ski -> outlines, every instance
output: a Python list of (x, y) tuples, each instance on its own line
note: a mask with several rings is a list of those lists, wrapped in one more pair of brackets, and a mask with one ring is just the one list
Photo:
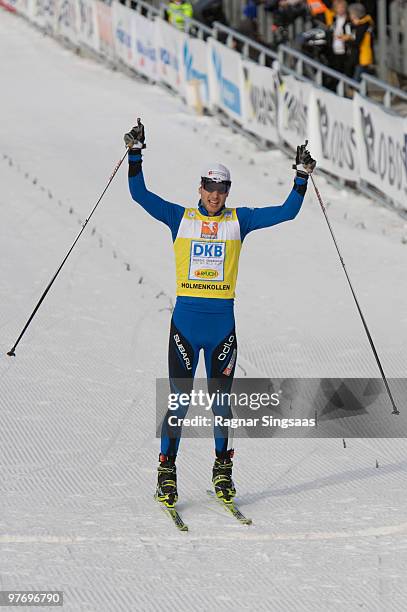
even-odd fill
[(183, 531), (188, 531), (188, 527), (181, 517), (176, 508), (169, 508), (164, 504), (158, 500), (155, 495), (154, 498), (160, 506), (165, 513), (171, 518), (178, 530)]
[(228, 503), (224, 502), (215, 495), (214, 491), (210, 490), (207, 490), (207, 494), (213, 499), (217, 501), (225, 510), (231, 514), (242, 524), (248, 525), (252, 524), (252, 519), (245, 517), (238, 507), (233, 501)]

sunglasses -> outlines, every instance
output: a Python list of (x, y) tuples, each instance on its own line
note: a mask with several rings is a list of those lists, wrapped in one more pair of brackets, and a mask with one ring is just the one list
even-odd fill
[(202, 177), (201, 180), (201, 186), (207, 191), (211, 193), (216, 191), (221, 194), (226, 194), (230, 190), (231, 182), (229, 181), (224, 181), (218, 182), (208, 178)]

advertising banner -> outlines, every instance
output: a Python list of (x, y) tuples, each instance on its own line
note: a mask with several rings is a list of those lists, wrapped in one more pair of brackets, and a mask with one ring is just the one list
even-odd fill
[(0, 6), (11, 12), (22, 14), (26, 16), (27, 18), (32, 20), (33, 8), (34, 0), (0, 0)]
[(19, 4), (18, 0), (0, 0), (0, 6), (11, 12), (20, 12), (18, 4)]
[(243, 76), (241, 56), (239, 53), (210, 38), (208, 46), (209, 58), (209, 68), (211, 99), (211, 103), (221, 109), (229, 116), (238, 122), (243, 126), (245, 119), (244, 113), (243, 90)]
[(31, 0), (31, 5), (29, 15), (27, 15), (28, 19), (34, 23), (39, 27), (44, 27), (44, 4), (45, 4), (43, 0)]
[(86, 45), (96, 52), (99, 53), (99, 39), (97, 18), (96, 11), (96, 4), (95, 0), (78, 0), (78, 39), (80, 43)]
[(158, 58), (156, 40), (156, 28), (154, 22), (142, 16), (134, 11), (132, 11), (131, 25), (132, 29), (132, 38), (134, 46), (134, 59), (133, 68), (145, 76), (153, 80), (158, 80)]
[(283, 78), (283, 83), (279, 90), (279, 99), (278, 122), (281, 138), (295, 150), (297, 145), (302, 144), (306, 138), (310, 141), (311, 149), (313, 145), (313, 139), (311, 138), (309, 122), (309, 106), (312, 87), (309, 83), (298, 80), (294, 77), (288, 76)]
[(4, 6), (13, 12), (16, 12), (25, 15), (29, 20), (33, 21), (33, 16), (35, 0), (1, 0), (0, 5)]
[(309, 112), (309, 133), (312, 144), (312, 154), (318, 161), (318, 166), (334, 175), (341, 177), (346, 180), (357, 181), (359, 176), (359, 168), (356, 132), (353, 120), (353, 104), (351, 100), (346, 99), (322, 89), (313, 87)]
[(98, 34), (98, 40), (99, 52), (105, 57), (110, 58), (114, 56), (114, 44), (112, 22), (113, 22), (111, 6), (99, 0), (93, 0), (96, 11), (97, 26)]
[(406, 206), (407, 196), (407, 119), (392, 114), (355, 93), (354, 100), (354, 121), (360, 158), (360, 177), (380, 190), (401, 205)]
[(181, 67), (181, 56), (183, 45), (186, 35), (181, 32), (161, 19), (156, 19), (155, 22), (157, 30), (158, 62), (159, 79), (178, 92), (183, 93), (184, 82)]
[(244, 105), (246, 110), (246, 114), (244, 128), (256, 135), (275, 143), (278, 141), (278, 94), (280, 81), (277, 72), (271, 68), (264, 67), (249, 61), (242, 61), (244, 84)]
[(195, 80), (198, 82), (199, 92), (200, 99), (204, 107), (209, 108), (210, 104), (209, 87), (207, 44), (202, 40), (185, 37), (182, 49), (182, 62), (183, 80), (185, 84)]
[(30, 21), (33, 21), (34, 3), (35, 5), (34, 0), (16, 0), (16, 4), (17, 12), (22, 14), (26, 16)]
[(54, 34), (56, 31), (56, 24), (57, 4), (56, 0), (32, 0), (32, 5), (31, 14), (29, 18), (38, 26), (45, 29), (48, 32)]
[(56, 3), (56, 34), (64, 37), (69, 40), (73, 44), (78, 44), (78, 26), (77, 28), (78, 18), (79, 6), (76, 0), (58, 0)]
[(116, 57), (129, 66), (134, 67), (134, 47), (132, 37), (132, 16), (134, 12), (129, 8), (115, 1), (112, 6), (113, 26), (113, 38)]

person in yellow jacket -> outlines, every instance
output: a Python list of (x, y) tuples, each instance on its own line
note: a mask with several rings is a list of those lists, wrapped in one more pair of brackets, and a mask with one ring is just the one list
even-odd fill
[(361, 74), (369, 69), (372, 65), (374, 61), (373, 54), (373, 37), (374, 23), (372, 17), (366, 13), (364, 5), (360, 3), (356, 3), (349, 6), (349, 15), (351, 23), (351, 33), (342, 35), (342, 40), (345, 41), (348, 58), (353, 74), (354, 80), (360, 80)]
[(193, 8), (191, 2), (185, 2), (181, 0), (174, 0), (169, 3), (167, 9), (168, 19), (169, 23), (176, 26), (180, 30), (184, 29), (185, 22), (185, 18), (192, 18), (193, 14)]

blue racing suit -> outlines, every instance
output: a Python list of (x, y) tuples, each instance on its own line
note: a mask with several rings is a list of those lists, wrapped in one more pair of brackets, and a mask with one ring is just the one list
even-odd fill
[[(170, 386), (173, 393), (191, 393), (200, 350), (203, 349), (208, 380), (208, 391), (230, 392), (236, 365), (237, 347), (234, 314), (234, 298), (205, 297), (204, 290), (215, 286), (221, 289), (230, 285), (214, 285), (207, 281), (195, 283), (195, 292), (203, 291), (202, 296), (178, 294), (171, 322), (168, 357)], [(181, 224), (197, 222), (194, 217), (211, 219), (200, 201), (197, 209), (187, 209), (175, 203), (168, 202), (147, 189), (142, 172), (142, 158), (139, 152), (129, 151), (129, 187), (132, 198), (137, 202), (153, 217), (169, 227), (175, 245), (179, 232), (188, 235), (188, 230), (180, 230)], [(300, 210), (307, 187), (307, 179), (296, 176), (290, 193), (282, 205), (259, 208), (240, 207), (236, 209), (225, 209), (230, 220), (235, 217), (241, 244), (250, 232), (294, 219)], [(176, 457), (181, 435), (181, 427), (170, 425), (168, 419), (171, 415), (183, 419), (189, 408), (179, 405), (176, 410), (168, 411), (163, 421), (161, 432), (161, 454)], [(215, 426), (214, 431), (216, 456), (221, 457), (228, 449), (228, 427)], [(228, 418), (232, 416), (229, 404), (213, 404), (213, 413)], [(204, 270), (196, 270), (199, 274), (219, 273), (204, 266)], [(202, 250), (210, 240), (202, 242), (192, 241)], [(202, 221), (206, 233), (211, 223)], [(178, 285), (190, 286), (191, 282)], [(197, 239), (207, 236), (202, 234)]]

